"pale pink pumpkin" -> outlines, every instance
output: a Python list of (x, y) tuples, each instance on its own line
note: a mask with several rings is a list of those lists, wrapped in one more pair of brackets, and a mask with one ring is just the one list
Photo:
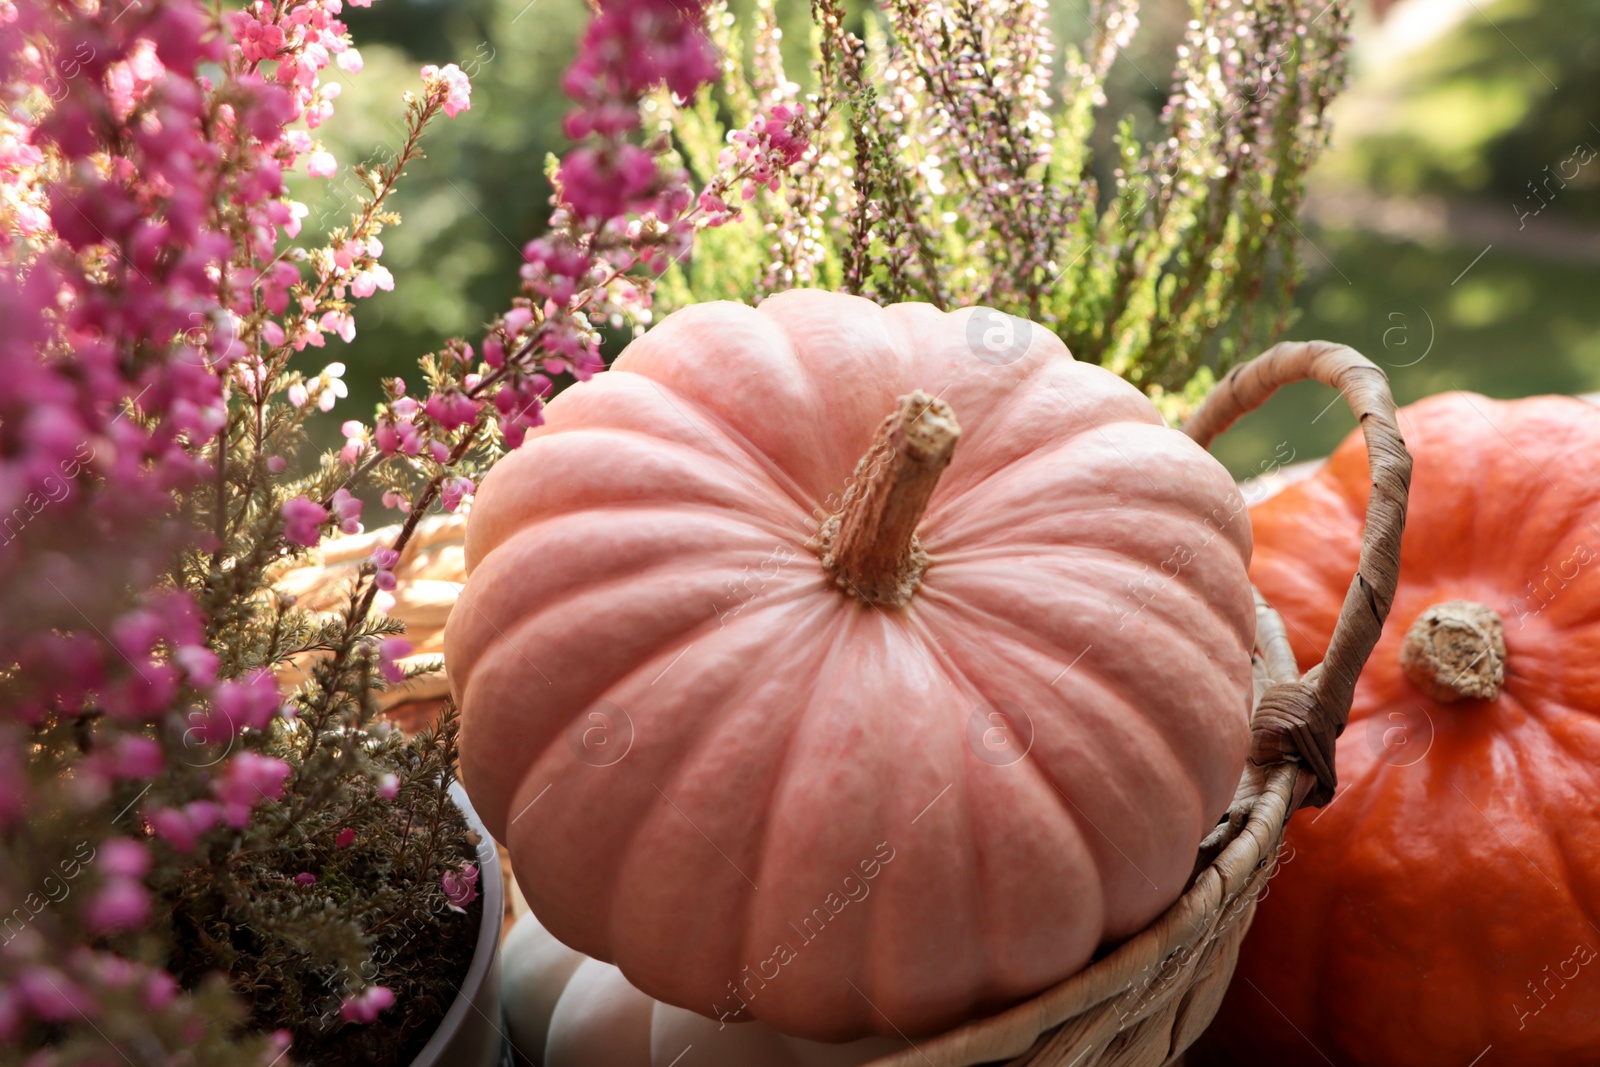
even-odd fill
[[(718, 302), (676, 311), (625, 351), (611, 370), (556, 397), (541, 428), (487, 477), (468, 525), (469, 581), (447, 625), (446, 657), (463, 716), (461, 770), (476, 809), (511, 852), (518, 881), (543, 925), (574, 949), (615, 964), (648, 995), (728, 1020), (758, 1017), (793, 1035), (838, 1040), (874, 1033), (926, 1034), (1021, 998), (1081, 969), (1099, 945), (1139, 930), (1181, 893), (1200, 841), (1233, 796), (1247, 749), (1253, 615), (1248, 517), (1228, 473), (1113, 373), (1075, 361), (1050, 331), (980, 309), (954, 312), (797, 290), (750, 307)], [(874, 604), (837, 584), (814, 542), (888, 415), (899, 410), (908, 435), (960, 436), (948, 468), (865, 463), (854, 499), (888, 500), (885, 528), (847, 518), (857, 552), (837, 565), (868, 587), (916, 529), (928, 562), (919, 580), (894, 571)], [(1016, 346), (982, 346), (1009, 322)], [(891, 492), (885, 480), (903, 469), (913, 475)]]

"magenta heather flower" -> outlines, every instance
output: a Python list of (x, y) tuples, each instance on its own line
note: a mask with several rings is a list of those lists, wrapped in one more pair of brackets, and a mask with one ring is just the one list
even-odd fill
[(227, 763), (222, 774), (212, 785), (213, 792), (222, 804), (222, 818), (230, 826), (240, 830), (249, 823), (252, 810), (260, 803), (276, 801), (282, 797), (286, 781), (293, 769), (283, 760), (245, 750), (232, 757)]
[(85, 912), (85, 921), (89, 928), (99, 934), (111, 934), (140, 927), (148, 921), (151, 907), (148, 891), (137, 881), (131, 878), (113, 877), (106, 880), (105, 884), (91, 896)]
[[(287, 197), (285, 174), (331, 177), (339, 165), (315, 132), (331, 115), (342, 81), (322, 78), (332, 64), (352, 73), (363, 65), (339, 17), (341, 0), (244, 0), (215, 11), (196, 0), (79, 5), (0, 0), (0, 254), (12, 268), (0, 272), (0, 428), (0, 515), (33, 513), (26, 531), (0, 533), (0, 665), (13, 664), (0, 738), (0, 828), (34, 818), (40, 836), (83, 830), (83, 889), (0, 953), (0, 1041), (19, 1039), (28, 1062), (80, 1044), (99, 1025), (155, 1062), (207, 1047), (229, 1061), (252, 1062), (268, 1040), (236, 1026), (166, 973), (123, 957), (98, 937), (137, 929), (182, 900), (181, 886), (217, 882), (220, 857), (245, 890), (222, 905), (229, 923), (254, 917), (286, 881), (274, 865), (266, 887), (255, 864), (281, 830), (251, 816), (283, 794), (296, 768), (317, 781), (326, 769), (287, 742), (295, 767), (260, 750), (295, 734), (264, 736), (285, 705), (274, 674), (306, 637), (310, 610), (270, 584), (285, 545), (314, 546), (328, 527), (359, 531), (360, 501), (349, 489), (282, 489), (286, 449), (306, 419), (347, 394), (338, 363), (306, 379), (288, 369), (294, 350), (355, 338), (354, 301), (394, 287), (378, 233), (399, 163), (362, 202), (357, 219), (325, 247), (291, 247), (311, 209)], [(440, 460), (439, 425), (472, 430), (488, 400), (467, 345), (453, 346), (443, 418), (421, 418), (425, 396), (393, 409), (390, 452)], [(353, 737), (371, 723), (365, 675), (295, 695), (313, 725)], [(426, 122), (470, 108), (469, 79), (455, 65), (429, 71), (429, 98), (409, 102), (403, 157), (412, 158)], [(310, 951), (316, 967), (331, 967), (368, 922), (351, 913), (306, 920), (337, 936)], [(399, 480), (362, 481), (379, 458), (372, 432), (346, 434), (349, 486), (397, 487)], [(59, 858), (0, 847), (0, 861), (30, 885)], [(366, 603), (344, 626), (315, 630), (351, 646), (365, 639)], [(392, 675), (407, 647), (389, 642), (359, 663)], [(329, 819), (332, 800), (307, 785), (297, 815)], [(394, 1002), (388, 990), (368, 990), (356, 1009), (369, 1022)], [(381, 794), (394, 798), (393, 752), (368, 771)], [(387, 907), (358, 885), (352, 899), (369, 913)], [(311, 967), (284, 968), (285, 987), (302, 985)], [(336, 848), (350, 848), (355, 832), (334, 823)], [(469, 479), (433, 488), (459, 500)], [(139, 828), (101, 841), (125, 816)], [(149, 945), (176, 938), (160, 921)]]
[(460, 912), (478, 896), (477, 884), (479, 879), (479, 871), (476, 864), (468, 863), (457, 870), (445, 871), (441, 878), (441, 884), (450, 907), (454, 910)]
[(746, 200), (753, 198), (758, 187), (778, 188), (780, 175), (799, 161), (810, 147), (808, 122), (802, 105), (779, 103), (754, 118), (747, 128), (729, 133), (730, 147), (722, 152), (721, 164), (745, 174), (748, 180), (741, 195)]
[(14, 988), (28, 1008), (38, 1017), (47, 1022), (58, 1023), (88, 1015), (99, 1010), (89, 993), (78, 983), (57, 967), (44, 964), (33, 964), (24, 967), (15, 979)]
[(142, 878), (148, 871), (151, 860), (148, 849), (143, 843), (126, 837), (107, 839), (98, 846), (95, 858), (101, 869), (110, 875), (136, 879)]
[(218, 686), (212, 697), (212, 713), (227, 724), (226, 736), (230, 737), (244, 729), (263, 730), (277, 713), (282, 702), (272, 673), (258, 670), (245, 678), (225, 682)]
[(386, 773), (378, 779), (377, 789), (378, 795), (385, 800), (394, 800), (399, 794), (400, 783), (398, 777), (392, 773)]
[(413, 645), (403, 637), (385, 637), (379, 644), (380, 673), (385, 680), (394, 684), (404, 681), (404, 669), (398, 661), (411, 653)]
[(565, 201), (581, 214), (592, 219), (604, 220), (631, 212), (648, 210), (657, 185), (658, 171), (655, 155), (629, 142), (611, 147), (583, 147), (570, 152), (562, 162), (558, 175)]
[(396, 588), (397, 580), (392, 570), (399, 563), (400, 553), (391, 548), (381, 547), (373, 550), (370, 558), (375, 568), (374, 583), (378, 589), (387, 592)]
[(367, 448), (366, 433), (366, 426), (358, 420), (348, 420), (342, 424), (341, 432), (347, 441), (339, 453), (339, 460), (346, 465), (353, 467)]
[(475, 484), (471, 479), (457, 476), (446, 479), (441, 488), (441, 505), (447, 512), (455, 512), (463, 501), (475, 491)]
[(113, 745), (113, 754), (110, 766), (110, 773), (117, 778), (141, 780), (153, 778), (165, 768), (166, 760), (160, 744), (153, 739), (138, 735), (125, 735), (116, 739)]
[(372, 986), (361, 993), (345, 999), (341, 1006), (341, 1017), (346, 1023), (367, 1024), (375, 1022), (380, 1014), (395, 1003), (394, 993), (385, 986)]
[(164, 840), (180, 853), (191, 853), (197, 847), (200, 837), (220, 821), (222, 814), (221, 809), (213, 802), (201, 800), (192, 802), (180, 808), (159, 808), (148, 813), (147, 818), (156, 836)]
[(295, 876), (293, 880), (296, 885), (303, 886), (308, 886), (316, 884), (318, 880), (317, 876), (311, 872), (300, 872)]
[(329, 511), (305, 497), (296, 497), (285, 503), (282, 508), (285, 540), (293, 544), (314, 548), (321, 540), (320, 527), (329, 519)]
[(427, 415), (437, 421), (445, 431), (452, 431), (475, 421), (482, 403), (458, 392), (437, 393), (428, 399), (423, 408)]
[(360, 532), (360, 518), (363, 502), (341, 486), (334, 493), (331, 499), (332, 510), (341, 531), (347, 534), (355, 534)]

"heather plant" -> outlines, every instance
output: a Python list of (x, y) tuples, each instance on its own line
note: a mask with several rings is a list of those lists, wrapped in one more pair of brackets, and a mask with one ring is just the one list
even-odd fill
[(659, 100), (692, 174), (710, 174), (726, 152), (727, 130), (746, 125), (762, 106), (804, 107), (811, 118), (815, 148), (799, 160), (785, 189), (702, 241), (700, 254), (666, 278), (661, 296), (667, 306), (714, 298), (750, 299), (798, 285), (837, 287), (882, 301), (925, 300), (944, 308), (982, 303), (1056, 330), (1079, 359), (1100, 363), (1160, 398), (1171, 415), (1207, 388), (1215, 372), (1274, 339), (1289, 325), (1300, 270), (1296, 217), (1307, 171), (1328, 137), (1325, 107), (1343, 85), (1350, 7), (1340, 0), (1192, 0), (1192, 17), (1174, 62), (1171, 94), (1155, 129), (1141, 137), (1130, 118), (1115, 123), (1116, 160), (1096, 160), (1091, 148), (1109, 68), (1137, 29), (1138, 0), (1096, 0), (1090, 5), (1088, 38), (1065, 48), (1065, 78), (1055, 85), (1045, 0), (891, 0), (866, 12), (860, 35), (850, 32), (840, 0), (814, 0), (810, 69), (791, 74), (784, 69), (776, 0), (759, 0), (746, 27), (716, 4), (709, 20), (724, 57), (725, 75), (719, 93), (682, 110)]
[[(296, 241), (310, 207), (287, 196), (286, 171), (325, 180), (339, 168), (316, 134), (332, 117), (338, 86), (319, 76), (333, 62), (352, 75), (363, 65), (333, 0), (259, 0), (227, 13), (191, 0), (83, 5), (62, 0), (0, 0), (0, 256), (0, 376), (0, 838), (0, 1063), (404, 1063), (436, 1024), (464, 971), (482, 909), (472, 836), (448, 796), (455, 765), (455, 714), (409, 740), (377, 718), (375, 694), (437, 664), (409, 662), (400, 624), (386, 617), (396, 566), (423, 515), (468, 503), (480, 465), (521, 442), (561, 374), (585, 379), (601, 367), (596, 320), (647, 321), (650, 279), (718, 216), (702, 209), (658, 131), (644, 129), (639, 103), (659, 85), (687, 98), (717, 70), (696, 4), (657, 0), (609, 3), (596, 16), (566, 81), (575, 149), (557, 166), (558, 198), (549, 235), (528, 244), (522, 291), (475, 346), (462, 339), (420, 359), (417, 376), (388, 378), (374, 419), (346, 419), (338, 452), (306, 458), (307, 426), (345, 396), (342, 364), (302, 370), (307, 351), (350, 341), (360, 300), (397, 283), (380, 261), (398, 187), (432, 121), (470, 109), (470, 81), (455, 64), (429, 68), (403, 103), (407, 136), (393, 154), (361, 164), (350, 220), (315, 246)], [(336, 532), (359, 532), (364, 503), (378, 497), (404, 521), (351, 582), (338, 612), (312, 614), (274, 587), (274, 576)], [(707, 184), (712, 197), (733, 193), (801, 150), (780, 122), (752, 129), (742, 158)]]

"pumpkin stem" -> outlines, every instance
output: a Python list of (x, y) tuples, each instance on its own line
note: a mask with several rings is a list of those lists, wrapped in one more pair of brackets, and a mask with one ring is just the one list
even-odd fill
[(1399, 654), (1403, 674), (1424, 693), (1440, 702), (1495, 699), (1503, 682), (1507, 653), (1501, 616), (1483, 603), (1457, 600), (1434, 605), (1421, 614), (1407, 632)]
[(908, 604), (927, 565), (927, 556), (915, 533), (940, 476), (950, 462), (960, 430), (950, 405), (920, 390), (898, 398), (897, 408), (879, 427), (873, 443), (857, 465), (838, 512), (826, 519), (811, 546), (820, 553), (822, 563), (839, 587), (869, 603), (897, 606)]

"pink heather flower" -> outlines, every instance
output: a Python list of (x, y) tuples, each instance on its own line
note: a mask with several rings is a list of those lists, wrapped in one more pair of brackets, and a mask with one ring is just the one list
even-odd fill
[(112, 877), (92, 896), (85, 910), (84, 919), (90, 930), (98, 934), (110, 934), (137, 928), (145, 924), (150, 916), (150, 900), (145, 888), (138, 882), (130, 878)]
[(349, 48), (338, 55), (336, 62), (342, 69), (351, 74), (359, 73), (363, 67), (363, 59), (359, 51), (354, 48)]
[(359, 298), (366, 298), (372, 296), (376, 290), (390, 291), (394, 289), (394, 278), (388, 268), (380, 264), (375, 263), (358, 272), (351, 278), (350, 287), (352, 296)]
[(332, 333), (337, 333), (340, 338), (347, 343), (353, 340), (356, 334), (356, 327), (354, 319), (348, 312), (328, 311), (323, 314), (319, 321), (320, 330)]
[(24, 967), (14, 982), (14, 988), (28, 1008), (43, 1021), (53, 1023), (84, 1017), (98, 1010), (88, 993), (64, 973), (55, 967), (43, 964), (32, 964)]
[(370, 1024), (376, 1021), (380, 1014), (394, 1004), (395, 998), (391, 990), (383, 986), (373, 986), (359, 994), (345, 999), (341, 1006), (341, 1017), (346, 1023), (361, 1024)]
[(441, 882), (443, 890), (452, 910), (463, 912), (466, 905), (475, 900), (478, 896), (477, 883), (480, 875), (476, 864), (467, 863), (458, 870), (447, 871), (442, 875)]
[(284, 537), (290, 543), (313, 548), (320, 540), (320, 526), (330, 518), (326, 509), (305, 497), (296, 497), (286, 502), (282, 508), (285, 526)]
[(468, 76), (454, 62), (442, 68), (433, 65), (424, 66), (420, 72), (430, 94), (442, 90), (445, 94), (442, 106), (447, 116), (453, 118), (461, 111), (469, 109), (471, 88)]
[(197, 846), (200, 836), (211, 829), (221, 819), (221, 810), (210, 801), (194, 801), (180, 809), (167, 808), (157, 809), (149, 814), (148, 819), (156, 835), (170, 844), (173, 848), (182, 853), (192, 853)]
[(360, 518), (363, 502), (341, 487), (335, 491), (331, 499), (332, 510), (336, 517), (341, 531), (346, 534), (355, 534), (360, 532)]
[(445, 431), (452, 431), (474, 422), (482, 403), (461, 393), (452, 391), (435, 395), (429, 398), (424, 407), (426, 414), (438, 422)]
[(360, 456), (366, 449), (366, 426), (358, 420), (346, 420), (341, 427), (341, 432), (346, 439), (346, 443), (339, 453), (340, 460), (348, 466), (355, 466)]
[(400, 414), (404, 405), (409, 405), (408, 413), (394, 420), (384, 417), (378, 419), (374, 432), (374, 443), (382, 454), (391, 455), (397, 452), (406, 455), (416, 455), (421, 451), (422, 439), (417, 428), (408, 418), (416, 409), (416, 403), (408, 398), (396, 402), (392, 407), (394, 412)]
[(213, 791), (222, 805), (223, 819), (237, 830), (249, 824), (251, 811), (262, 801), (275, 801), (282, 797), (286, 781), (292, 772), (290, 765), (283, 760), (244, 750), (229, 760), (221, 776), (212, 783)]
[(297, 237), (301, 229), (302, 221), (309, 215), (309, 205), (296, 201), (286, 201), (288, 215), (287, 219), (280, 224), (283, 228), (285, 236), (291, 239)]
[(283, 456), (273, 455), (267, 458), (266, 463), (267, 469), (274, 474), (282, 474), (287, 467), (287, 461)]
[(391, 548), (380, 547), (374, 550), (371, 556), (376, 572), (374, 578), (374, 583), (378, 589), (386, 592), (391, 591), (397, 586), (397, 580), (392, 572), (393, 568), (399, 562), (399, 553)]
[(411, 502), (402, 492), (387, 489), (382, 495), (381, 501), (384, 507), (398, 510), (405, 515), (411, 511)]
[(705, 225), (709, 227), (718, 227), (729, 221), (741, 217), (738, 208), (730, 207), (724, 199), (708, 188), (700, 194), (697, 202)]
[(142, 1000), (146, 1009), (153, 1012), (165, 1008), (175, 997), (178, 991), (178, 984), (171, 974), (165, 971), (156, 970), (149, 973), (145, 983)]
[(475, 484), (471, 479), (463, 477), (453, 477), (446, 480), (441, 487), (441, 503), (444, 509), (449, 512), (455, 512), (463, 500), (475, 491)]
[(514, 338), (532, 322), (533, 314), (530, 308), (518, 306), (513, 308), (504, 315), (502, 321), (507, 335)]
[(296, 885), (303, 886), (309, 886), (317, 883), (318, 879), (314, 873), (310, 872), (299, 872), (293, 880)]
[(137, 735), (125, 735), (118, 738), (114, 744), (110, 772), (116, 778), (140, 780), (154, 778), (165, 768), (165, 758), (161, 745), (153, 739)]
[(400, 785), (398, 777), (392, 773), (386, 773), (379, 778), (377, 788), (378, 795), (385, 800), (393, 800), (398, 796)]
[(143, 843), (127, 837), (117, 837), (106, 840), (97, 848), (95, 858), (99, 867), (109, 875), (135, 879), (142, 878), (148, 871), (151, 860), (148, 850)]
[(758, 187), (763, 186), (776, 190), (779, 184), (779, 175), (800, 160), (809, 147), (809, 131), (802, 106), (775, 104), (766, 114), (758, 114), (747, 128), (730, 134), (731, 147), (723, 152), (721, 161), (724, 166), (738, 166), (748, 170), (748, 183), (742, 193), (744, 200), (752, 199)]
[(348, 848), (353, 844), (357, 834), (353, 828), (345, 827), (340, 830), (335, 839), (335, 847), (341, 849)]
[(403, 637), (386, 637), (380, 642), (379, 651), (380, 675), (391, 683), (396, 684), (404, 681), (404, 670), (398, 661), (411, 653), (413, 645)]
[(172, 658), (183, 670), (188, 683), (198, 688), (204, 688), (213, 684), (220, 661), (216, 654), (202, 645), (186, 645), (178, 648)]
[(259, 670), (241, 679), (226, 681), (217, 687), (212, 697), (212, 709), (216, 716), (226, 721), (228, 728), (226, 736), (230, 737), (244, 729), (263, 730), (279, 712), (280, 697), (274, 677), (269, 671)]
[(291, 288), (300, 283), (302, 279), (299, 271), (295, 264), (286, 260), (279, 260), (267, 270), (260, 283), (263, 295), (263, 301), (268, 310), (275, 315), (281, 315), (287, 310)]
[(240, 50), (241, 57), (247, 61), (276, 60), (285, 43), (285, 35), (281, 26), (260, 20), (249, 11), (236, 11), (224, 16), (230, 31)]

